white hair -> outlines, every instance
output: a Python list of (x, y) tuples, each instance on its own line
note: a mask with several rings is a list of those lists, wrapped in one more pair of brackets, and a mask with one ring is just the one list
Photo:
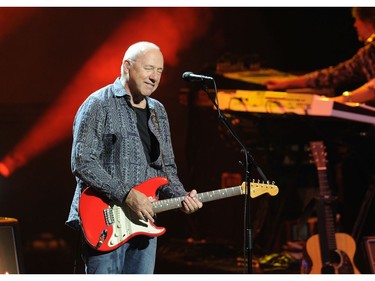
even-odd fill
[(153, 43), (145, 41), (142, 41), (135, 43), (128, 48), (123, 58), (121, 66), (121, 74), (123, 74), (123, 66), (125, 61), (128, 60), (134, 61), (139, 55), (150, 49), (156, 49), (160, 50), (160, 47)]

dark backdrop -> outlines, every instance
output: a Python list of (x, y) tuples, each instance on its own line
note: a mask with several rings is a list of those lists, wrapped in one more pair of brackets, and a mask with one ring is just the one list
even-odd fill
[[(282, 7), (221, 7), (206, 8), (212, 12), (212, 21), (206, 33), (180, 54), (178, 65), (169, 68), (166, 74), (174, 78), (161, 85), (155, 96), (164, 103), (169, 113), (174, 147), (181, 180), (187, 185), (193, 183), (198, 186), (187, 186), (186, 189), (210, 190), (219, 188), (221, 172), (242, 172), (237, 162), (242, 159), (239, 150), (222, 144), (217, 132), (218, 121), (213, 117), (197, 121), (205, 125), (206, 134), (197, 128), (201, 142), (198, 155), (197, 148), (187, 147), (187, 128), (189, 123), (186, 106), (179, 103), (180, 89), (186, 87), (186, 83), (180, 77), (184, 71), (200, 72), (204, 69), (213, 68), (220, 57), (230, 54), (238, 57), (256, 54), (263, 66), (290, 72), (303, 72), (335, 64), (352, 56), (360, 45), (357, 40), (350, 9), (346, 7), (308, 7), (304, 8)], [(73, 75), (118, 24), (129, 16), (133, 10), (125, 7), (99, 8), (65, 8), (40, 8), (13, 32), (6, 33), (0, 42), (1, 65), (0, 69), (1, 77), (0, 122), (1, 137), (0, 156), (6, 155), (54, 101), (57, 97), (53, 93), (61, 92)], [(73, 268), (76, 234), (64, 225), (69, 209), (75, 185), (75, 181), (70, 171), (71, 136), (59, 144), (37, 156), (9, 177), (0, 179), (0, 216), (17, 218), (20, 223), (24, 260), (26, 271), (32, 273), (71, 273)], [(193, 237), (197, 239), (218, 239), (229, 240), (238, 247), (242, 244), (242, 232), (243, 198), (235, 198), (224, 202), (210, 203), (197, 214), (188, 218), (178, 212), (164, 213), (159, 220), (168, 228), (162, 239)], [(283, 169), (267, 159), (268, 155), (257, 152), (256, 157), (271, 178), (278, 174), (272, 169)], [(197, 179), (191, 179), (192, 165)]]

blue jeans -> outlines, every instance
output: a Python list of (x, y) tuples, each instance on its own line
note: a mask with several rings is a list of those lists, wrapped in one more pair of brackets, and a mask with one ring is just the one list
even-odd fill
[(156, 236), (153, 238), (141, 235), (138, 235), (129, 240), (129, 241), (115, 250), (105, 253), (96, 251), (84, 242), (82, 254), (82, 257), (85, 264), (85, 272), (88, 274), (120, 274), (124, 273), (131, 274), (152, 274), (154, 271), (156, 254), (157, 240)]

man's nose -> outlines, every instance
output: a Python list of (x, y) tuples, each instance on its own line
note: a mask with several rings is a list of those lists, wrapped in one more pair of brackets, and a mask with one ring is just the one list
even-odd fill
[(155, 71), (152, 71), (150, 75), (150, 79), (153, 81), (157, 81), (160, 77), (160, 75), (157, 70), (153, 70)]

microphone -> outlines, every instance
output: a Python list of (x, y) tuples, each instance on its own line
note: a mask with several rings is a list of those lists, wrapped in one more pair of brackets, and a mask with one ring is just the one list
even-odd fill
[(182, 76), (182, 77), (185, 81), (192, 82), (198, 82), (206, 80), (215, 80), (211, 77), (202, 75), (195, 74), (191, 72), (184, 72)]

